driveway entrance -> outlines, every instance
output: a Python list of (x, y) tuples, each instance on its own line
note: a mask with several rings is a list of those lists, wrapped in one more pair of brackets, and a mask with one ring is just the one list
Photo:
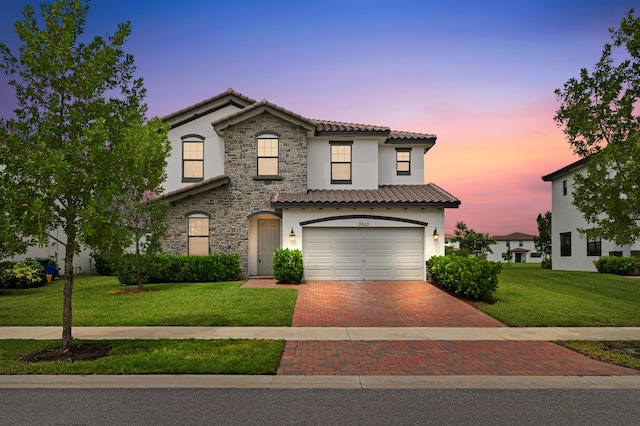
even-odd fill
[(490, 327), (505, 326), (502, 323), (424, 281), (312, 281), (300, 286), (292, 323), (293, 327)]

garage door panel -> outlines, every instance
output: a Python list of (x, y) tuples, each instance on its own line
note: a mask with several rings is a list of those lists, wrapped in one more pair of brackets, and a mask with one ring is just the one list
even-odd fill
[(424, 257), (423, 244), (424, 232), (422, 228), (303, 228), (303, 253), (305, 260), (305, 275), (306, 279), (341, 280), (387, 280), (400, 279), (411, 280), (424, 278)]

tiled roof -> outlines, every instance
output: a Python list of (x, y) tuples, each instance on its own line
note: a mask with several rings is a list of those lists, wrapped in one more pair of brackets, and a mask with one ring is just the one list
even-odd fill
[(382, 185), (376, 190), (309, 190), (304, 193), (278, 193), (273, 196), (271, 202), (273, 207), (288, 207), (316, 205), (334, 206), (349, 205), (380, 206), (390, 207), (395, 206), (418, 207), (434, 206), (445, 207), (458, 207), (460, 203), (458, 199), (433, 183), (423, 185)]
[(491, 238), (497, 241), (508, 241), (523, 240), (533, 241), (534, 235), (527, 234), (523, 233), (516, 232), (510, 234), (499, 236), (492, 236)]
[(355, 132), (383, 132), (390, 133), (390, 129), (388, 127), (351, 123), (322, 120), (313, 120), (316, 124), (316, 129), (318, 133), (325, 132), (346, 132), (350, 133)]
[(512, 252), (517, 253), (523, 253), (530, 252), (530, 250), (524, 248), (519, 247), (511, 249)]
[(316, 135), (359, 134), (374, 134), (387, 136), (386, 142), (392, 144), (396, 143), (419, 144), (427, 145), (427, 150), (435, 143), (437, 136), (433, 134), (428, 134), (398, 131), (393, 130), (388, 127), (373, 125), (310, 119), (274, 104), (264, 99), (259, 102), (229, 88), (228, 90), (217, 95), (187, 107), (163, 117), (162, 120), (172, 122), (172, 125), (178, 125), (191, 120), (209, 112), (230, 104), (237, 106), (239, 110), (215, 120), (211, 123), (219, 132), (223, 132), (226, 127), (265, 111), (275, 113), (283, 118), (291, 120), (308, 128), (315, 127)]
[(162, 121), (170, 121), (181, 116), (205, 107), (208, 105), (213, 104), (227, 97), (241, 101), (241, 105), (237, 106), (242, 107), (256, 103), (256, 101), (229, 88), (228, 90), (212, 97), (187, 107), (163, 117)]
[(300, 123), (307, 124), (309, 128), (315, 127), (315, 122), (305, 117), (267, 101), (265, 98), (260, 102), (256, 102), (229, 115), (225, 116), (213, 121), (211, 124), (218, 131), (224, 130), (226, 127), (244, 119), (244, 117), (250, 117), (266, 111), (270, 111), (279, 115), (291, 118)]
[(222, 175), (210, 178), (166, 193), (161, 195), (159, 198), (170, 202), (174, 201), (209, 190), (228, 183), (230, 179), (227, 175)]

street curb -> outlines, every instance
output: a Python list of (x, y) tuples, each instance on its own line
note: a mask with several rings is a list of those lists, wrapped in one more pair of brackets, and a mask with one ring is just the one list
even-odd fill
[(32, 389), (63, 388), (101, 389), (116, 388), (144, 389), (149, 388), (214, 388), (303, 389), (593, 389), (640, 389), (640, 376), (367, 376), (361, 375), (339, 376), (276, 376), (213, 375), (24, 375), (0, 375), (0, 388), (28, 388)]

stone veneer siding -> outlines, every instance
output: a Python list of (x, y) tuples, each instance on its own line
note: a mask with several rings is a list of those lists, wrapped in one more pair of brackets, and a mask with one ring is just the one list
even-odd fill
[[(241, 270), (248, 277), (249, 229), (249, 215), (259, 211), (273, 211), (269, 202), (275, 192), (303, 192), (307, 190), (307, 132), (300, 127), (267, 113), (263, 113), (255, 117), (229, 127), (225, 131), (225, 174), (229, 176), (231, 183), (206, 192), (182, 199), (172, 203), (167, 216), (168, 226), (163, 248), (168, 253), (187, 254), (187, 213), (195, 211), (203, 211), (211, 214), (210, 227), (210, 253), (239, 253)], [(279, 135), (279, 170), (282, 180), (266, 181), (253, 179), (257, 174), (257, 138), (256, 133), (265, 132)]]

